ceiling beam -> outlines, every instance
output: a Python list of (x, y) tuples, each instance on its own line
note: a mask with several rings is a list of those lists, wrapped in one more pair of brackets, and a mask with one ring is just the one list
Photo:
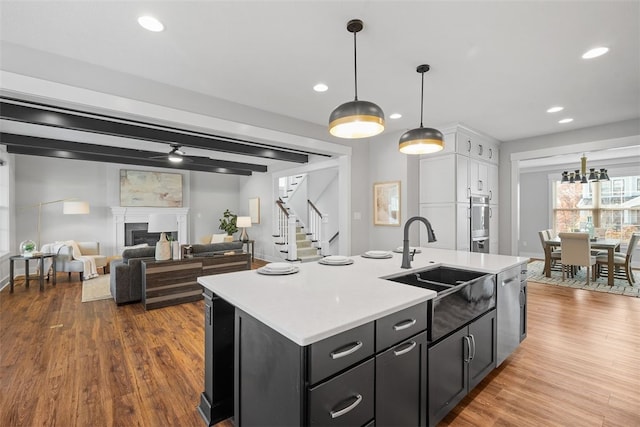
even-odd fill
[(167, 127), (143, 122), (124, 119), (91, 113), (76, 114), (67, 109), (39, 104), (12, 103), (10, 98), (0, 97), (0, 118), (39, 125), (55, 127), (155, 142), (172, 144), (223, 152), (297, 163), (308, 163), (308, 155), (293, 151), (288, 151), (247, 141), (243, 143), (235, 142), (240, 140)]
[(128, 164), (176, 169), (251, 176), (253, 171), (266, 172), (267, 166), (209, 159), (204, 157), (193, 157), (187, 156), (183, 163), (171, 163), (165, 156), (159, 157), (157, 152), (153, 152), (83, 143), (29, 136), (6, 133), (0, 133), (0, 144), (6, 145), (9, 153), (101, 162)]

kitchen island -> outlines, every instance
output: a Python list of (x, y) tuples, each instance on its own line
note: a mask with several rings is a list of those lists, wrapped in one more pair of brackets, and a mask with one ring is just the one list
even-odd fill
[[(385, 401), (380, 397), (406, 398), (407, 408), (401, 409), (403, 413), (411, 412), (407, 422), (423, 425), (431, 424), (434, 419), (427, 414), (428, 378), (428, 347), (427, 328), (429, 302), (438, 296), (435, 291), (393, 282), (386, 278), (431, 267), (447, 266), (495, 275), (526, 263), (526, 258), (422, 248), (420, 253), (416, 254), (410, 270), (401, 269), (401, 253), (387, 259), (370, 259), (354, 255), (352, 265), (331, 266), (315, 263), (299, 264), (299, 273), (279, 276), (260, 275), (255, 270), (221, 275), (200, 277), (198, 281), (205, 289), (205, 388), (198, 410), (209, 425), (233, 415), (236, 425), (270, 424), (275, 425), (361, 425), (372, 422), (383, 425)], [(398, 391), (394, 378), (410, 378), (416, 380), (404, 391)], [(394, 366), (387, 354), (411, 357), (400, 366)], [(495, 336), (495, 308), (489, 313), (489, 335)], [(490, 368), (495, 368), (495, 338), (487, 351), (492, 357)]]

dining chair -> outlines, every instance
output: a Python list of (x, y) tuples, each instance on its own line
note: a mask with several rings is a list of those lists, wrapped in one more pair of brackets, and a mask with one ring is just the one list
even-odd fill
[[(631, 268), (631, 264), (633, 253), (638, 242), (640, 242), (640, 233), (633, 233), (629, 241), (626, 254), (622, 254), (618, 253), (614, 254), (614, 265), (615, 269), (614, 273), (614, 277), (627, 280), (632, 287), (636, 281)], [(598, 267), (598, 276), (605, 270), (602, 266), (608, 266), (608, 254), (596, 256), (596, 260)], [(619, 272), (619, 267), (623, 267), (623, 271)]]
[(561, 251), (554, 251), (552, 247), (545, 243), (546, 240), (550, 240), (550, 234), (547, 232), (550, 230), (542, 230), (538, 232), (541, 243), (545, 256), (545, 266), (549, 265), (549, 269), (553, 268), (558, 261), (560, 261), (561, 255)]
[(561, 240), (561, 246), (562, 280), (564, 281), (567, 268), (571, 268), (573, 272), (574, 266), (584, 266), (587, 268), (586, 275), (586, 282), (588, 286), (590, 282), (590, 271), (593, 276), (594, 281), (596, 279), (595, 270), (596, 260), (596, 256), (591, 255), (591, 250), (589, 237), (589, 233), (558, 233)]

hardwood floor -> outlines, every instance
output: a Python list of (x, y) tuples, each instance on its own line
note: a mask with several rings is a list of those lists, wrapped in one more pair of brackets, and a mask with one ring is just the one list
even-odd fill
[[(65, 275), (60, 275), (55, 289), (49, 284), (42, 293), (33, 285), (28, 289), (19, 284), (14, 294), (9, 294), (7, 286), (0, 294), (0, 426), (58, 425), (63, 426), (204, 426), (196, 409), (203, 386), (203, 301), (147, 311), (139, 303), (118, 307), (110, 300), (81, 303), (81, 284), (75, 276), (70, 283)], [(445, 418), (442, 425), (461, 426), (640, 426), (640, 299), (529, 283), (529, 334), (519, 349), (484, 381)], [(227, 420), (218, 427), (232, 427)]]

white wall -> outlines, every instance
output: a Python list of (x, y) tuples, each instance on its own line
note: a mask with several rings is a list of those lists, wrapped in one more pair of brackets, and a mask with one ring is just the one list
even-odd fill
[(538, 231), (545, 229), (552, 228), (550, 221), (550, 213), (551, 211), (548, 172), (534, 172), (520, 174), (520, 187), (522, 195), (520, 199), (520, 230), (519, 255), (544, 259), (544, 253), (539, 240)]
[[(369, 172), (370, 182), (367, 191), (368, 197), (369, 245), (368, 249), (392, 250), (403, 244), (403, 228), (406, 221), (410, 216), (417, 214), (419, 208), (418, 189), (417, 184), (419, 180), (419, 169), (418, 156), (409, 156), (398, 151), (398, 141), (401, 133), (387, 133), (371, 139), (369, 150)], [(401, 181), (401, 217), (399, 226), (385, 226), (373, 225), (373, 183), (385, 181)], [(419, 242), (419, 228), (423, 225), (413, 224), (410, 236), (411, 245), (417, 246)]]
[(239, 205), (239, 180), (237, 176), (167, 169), (155, 169), (135, 166), (20, 155), (15, 155), (15, 203), (16, 211), (15, 242), (19, 242), (28, 239), (36, 240), (38, 209), (28, 207), (42, 202), (70, 198), (75, 198), (89, 202), (90, 215), (62, 215), (62, 203), (42, 206), (41, 239), (42, 244), (61, 240), (100, 241), (102, 254), (115, 255), (111, 207), (119, 205), (119, 169), (153, 170), (183, 174), (183, 206), (189, 207), (188, 242), (197, 242), (201, 236), (218, 231), (219, 219), (226, 208), (237, 213)]

